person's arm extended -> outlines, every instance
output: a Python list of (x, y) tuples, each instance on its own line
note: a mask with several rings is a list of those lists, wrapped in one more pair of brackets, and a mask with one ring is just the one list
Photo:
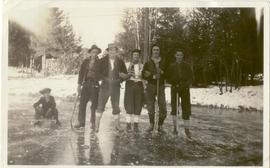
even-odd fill
[(80, 70), (78, 76), (78, 81), (77, 84), (78, 82), (77, 89), (78, 95), (80, 95), (83, 82), (85, 74), (85, 67), (86, 61), (82, 61), (84, 62), (81, 64)]
[(86, 61), (83, 61), (80, 67), (79, 73), (78, 76), (78, 85), (82, 85), (84, 79), (85, 73), (85, 67)]
[(126, 80), (131, 77), (131, 74), (128, 74), (128, 72), (125, 64), (124, 61), (121, 60), (120, 63), (120, 71), (119, 75), (120, 79), (121, 82)]
[(148, 80), (153, 79), (153, 75), (150, 71), (148, 65), (149, 67), (148, 63), (144, 63), (146, 64), (143, 66), (142, 74), (142, 78), (146, 80)]
[(34, 109), (35, 108), (38, 107), (41, 103), (42, 102), (42, 98), (40, 98), (37, 102), (33, 104)]

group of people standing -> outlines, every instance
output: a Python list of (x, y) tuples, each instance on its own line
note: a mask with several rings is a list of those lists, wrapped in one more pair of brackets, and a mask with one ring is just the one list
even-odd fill
[[(85, 127), (86, 115), (86, 108), (88, 101), (91, 101), (91, 129), (98, 132), (101, 119), (107, 102), (110, 97), (112, 108), (112, 112), (114, 119), (114, 126), (116, 130), (121, 130), (120, 123), (120, 111), (119, 104), (121, 83), (125, 81), (124, 105), (126, 112), (127, 131), (132, 130), (132, 120), (134, 131), (139, 131), (139, 119), (145, 99), (146, 101), (149, 117), (150, 125), (147, 131), (154, 131), (155, 121), (158, 125), (157, 129), (159, 132), (163, 132), (163, 124), (167, 114), (165, 94), (165, 81), (171, 84), (171, 103), (172, 109), (171, 114), (173, 117), (174, 129), (174, 133), (177, 133), (177, 119), (179, 98), (181, 98), (182, 115), (186, 135), (190, 138), (189, 125), (189, 121), (191, 113), (189, 88), (193, 80), (193, 76), (191, 68), (183, 59), (185, 54), (180, 50), (176, 51), (175, 56), (175, 61), (167, 67), (160, 54), (160, 48), (156, 45), (152, 46), (151, 53), (151, 58), (144, 65), (141, 61), (141, 55), (140, 50), (136, 49), (133, 50), (131, 56), (131, 61), (127, 69), (124, 62), (119, 56), (119, 50), (116, 44), (109, 44), (107, 49), (107, 54), (103, 57), (99, 59), (98, 56), (101, 52), (101, 49), (94, 45), (88, 50), (89, 57), (84, 60), (80, 68), (78, 79), (78, 95), (80, 95), (80, 103), (79, 108), (78, 123), (74, 128), (81, 128)], [(155, 115), (158, 111), (158, 120), (155, 120)], [(158, 109), (155, 107), (157, 101)]]

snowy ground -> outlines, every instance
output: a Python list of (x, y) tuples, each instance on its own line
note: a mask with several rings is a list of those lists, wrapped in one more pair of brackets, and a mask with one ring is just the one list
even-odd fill
[[(256, 110), (263, 110), (263, 85), (259, 86), (249, 86), (243, 87), (239, 90), (235, 90), (231, 93), (226, 91), (223, 95), (219, 95), (219, 89), (216, 85), (208, 88), (191, 88), (191, 103), (194, 105), (201, 105), (217, 107), (239, 109), (240, 106), (247, 109)], [(10, 68), (9, 71), (9, 95), (22, 95), (37, 96), (39, 95), (38, 91), (43, 88), (48, 87), (52, 89), (52, 94), (59, 98), (70, 98), (76, 96), (77, 79), (77, 75), (65, 75), (51, 76), (46, 78), (42, 78), (39, 74), (34, 78), (28, 77), (24, 74), (18, 73), (16, 69)], [(166, 89), (166, 101), (170, 104), (170, 89), (168, 86)], [(122, 85), (122, 95), (124, 90), (124, 82)], [(123, 96), (121, 96), (122, 100), (123, 103)]]
[[(113, 127), (110, 103), (107, 104), (101, 123), (100, 132), (97, 134), (90, 133), (89, 119), (89, 111), (88, 109), (86, 127), (85, 131), (79, 132), (75, 132), (71, 131), (69, 123), (73, 109), (76, 90), (77, 77), (64, 75), (45, 78), (38, 74), (33, 79), (26, 74), (17, 73), (15, 69), (10, 69), (8, 85), (8, 101), (8, 164), (23, 165), (179, 165), (213, 166), (216, 165), (250, 165), (262, 166), (263, 138), (263, 123), (262, 121), (263, 113), (256, 110), (241, 111), (227, 108), (209, 108), (209, 105), (220, 107), (225, 106), (235, 108), (239, 105), (250, 108), (262, 109), (262, 87), (242, 87), (239, 92), (227, 93), (221, 96), (218, 93), (218, 88), (198, 89), (191, 89), (191, 95), (192, 103), (207, 106), (192, 106), (191, 129), (193, 140), (187, 140), (183, 132), (183, 121), (179, 118), (179, 133), (177, 137), (172, 134), (172, 121), (169, 114), (170, 106), (168, 103), (168, 116), (164, 124), (166, 134), (160, 135), (150, 135), (145, 132), (148, 126), (148, 120), (147, 111), (144, 107), (140, 120), (140, 134), (123, 132), (118, 134), (112, 129)], [(57, 129), (50, 125), (50, 121), (45, 121), (41, 128), (36, 128), (32, 126), (34, 111), (32, 105), (41, 95), (37, 92), (43, 87), (48, 87), (52, 88), (52, 94), (56, 97), (57, 105), (59, 112), (59, 118), (62, 123), (61, 127)], [(121, 110), (121, 126), (125, 128), (125, 113), (122, 100), (120, 104)], [(170, 99), (169, 95), (170, 89), (166, 88), (168, 102)], [(121, 101), (123, 97), (124, 86), (122, 86), (121, 94)]]

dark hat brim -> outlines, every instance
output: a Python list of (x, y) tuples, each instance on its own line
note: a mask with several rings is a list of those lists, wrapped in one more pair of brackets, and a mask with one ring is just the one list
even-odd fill
[(88, 51), (89, 54), (92, 50), (96, 49), (97, 50), (98, 50), (99, 55), (102, 51), (99, 47), (95, 46), (92, 46)]
[(51, 89), (49, 88), (45, 88), (39, 91), (40, 94), (50, 93), (51, 91)]

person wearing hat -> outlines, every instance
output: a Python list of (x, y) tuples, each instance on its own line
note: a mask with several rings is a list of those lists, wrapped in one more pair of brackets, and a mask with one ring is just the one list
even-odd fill
[(139, 116), (140, 116), (143, 104), (144, 90), (143, 82), (141, 76), (143, 65), (141, 62), (140, 57), (140, 50), (136, 49), (134, 49), (131, 54), (132, 58), (131, 62), (128, 69), (128, 73), (131, 74), (130, 78), (126, 81), (125, 90), (124, 104), (127, 115), (126, 116), (127, 127), (127, 131), (131, 131), (131, 122), (133, 119), (134, 123), (134, 131), (137, 132), (139, 131), (138, 123), (139, 121)]
[[(158, 100), (157, 105), (158, 103), (159, 110), (158, 127), (158, 131), (160, 132), (164, 132), (163, 127), (162, 127), (167, 114), (165, 95), (165, 67), (165, 62), (160, 56), (160, 50), (159, 46), (155, 45), (153, 45), (151, 51), (151, 59), (145, 63), (143, 68), (142, 75), (143, 79), (147, 80), (146, 91), (147, 107), (149, 116), (150, 126), (147, 130), (149, 132), (153, 131), (154, 127), (156, 109), (155, 108), (155, 104), (156, 100)], [(157, 95), (159, 97), (156, 99)]]
[(189, 130), (189, 124), (191, 112), (190, 93), (190, 85), (192, 84), (193, 80), (193, 74), (190, 64), (185, 61), (183, 52), (179, 49), (178, 49), (175, 54), (175, 62), (169, 65), (168, 69), (166, 73), (167, 80), (171, 85), (171, 103), (172, 109), (171, 113), (173, 120), (174, 129), (173, 131), (176, 135), (177, 133), (177, 121), (176, 114), (179, 113), (177, 105), (179, 104), (179, 98), (181, 98), (182, 118), (184, 121), (184, 127), (186, 136), (189, 138), (191, 137), (191, 134)]
[(113, 110), (112, 113), (114, 117), (114, 125), (116, 130), (121, 130), (120, 127), (120, 110), (119, 106), (120, 92), (120, 83), (127, 79), (130, 76), (127, 74), (127, 70), (125, 64), (123, 60), (119, 58), (118, 53), (118, 47), (114, 44), (109, 44), (108, 47), (108, 55), (100, 59), (98, 68), (97, 73), (98, 71), (98, 77), (101, 82), (100, 90), (99, 95), (98, 102), (98, 106), (96, 116), (96, 132), (100, 131), (99, 130), (100, 121), (103, 113), (105, 109), (106, 104), (110, 96)]
[(79, 112), (78, 117), (78, 124), (73, 127), (78, 128), (83, 128), (85, 127), (86, 115), (86, 110), (87, 104), (90, 99), (91, 103), (91, 127), (94, 131), (95, 127), (95, 114), (97, 107), (98, 101), (99, 87), (99, 83), (98, 83), (96, 71), (99, 58), (98, 59), (98, 54), (102, 53), (101, 52), (101, 49), (95, 45), (92, 45), (90, 49), (88, 50), (89, 56), (89, 57), (85, 59), (81, 65), (78, 77), (78, 86), (77, 90), (78, 94), (80, 97)]
[(55, 120), (57, 125), (60, 125), (60, 123), (58, 119), (58, 111), (56, 107), (56, 103), (54, 98), (51, 94), (50, 96), (51, 89), (49, 88), (45, 88), (39, 91), (42, 96), (36, 103), (35, 102), (33, 106), (35, 109), (35, 118), (37, 121), (33, 124), (35, 125), (39, 125), (40, 123), (39, 119), (43, 118), (47, 118), (50, 119), (53, 117)]

